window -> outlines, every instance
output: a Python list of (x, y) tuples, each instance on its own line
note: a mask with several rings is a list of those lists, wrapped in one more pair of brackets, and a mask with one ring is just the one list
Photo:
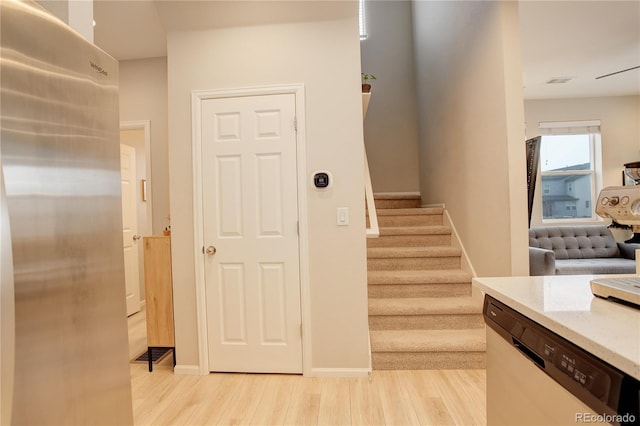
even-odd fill
[(359, 0), (359, 19), (360, 39), (361, 41), (367, 39), (366, 22), (365, 4), (365, 0)]
[(540, 151), (540, 160), (542, 189), (542, 220), (590, 220), (595, 219), (595, 213), (591, 207), (592, 203), (599, 189), (600, 151), (600, 143), (599, 122), (572, 122), (568, 123), (540, 123), (540, 129), (542, 136)]

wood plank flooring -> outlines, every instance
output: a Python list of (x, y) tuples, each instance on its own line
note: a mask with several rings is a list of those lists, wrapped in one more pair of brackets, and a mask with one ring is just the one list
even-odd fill
[[(486, 425), (486, 370), (424, 370), (374, 371), (370, 378), (307, 378), (295, 375), (251, 374), (229, 374), (215, 373), (205, 376), (173, 375), (171, 357), (166, 357), (149, 373), (146, 364), (131, 363), (134, 421), (136, 425), (264, 425)], [(147, 348), (143, 312), (129, 318), (130, 352), (132, 358)]]

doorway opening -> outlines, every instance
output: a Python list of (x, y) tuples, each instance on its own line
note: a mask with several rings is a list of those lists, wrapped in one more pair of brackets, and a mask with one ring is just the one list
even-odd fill
[[(136, 162), (131, 166), (135, 168), (135, 176), (131, 177), (132, 190), (135, 194), (135, 201), (132, 207), (135, 211), (135, 223), (136, 233), (130, 237), (135, 238), (134, 247), (137, 252), (137, 270), (129, 275), (137, 277), (136, 297), (140, 300), (133, 304), (138, 308), (131, 308), (129, 302), (126, 315), (131, 315), (144, 308), (144, 277), (142, 236), (152, 235), (152, 197), (150, 188), (151, 166), (150, 143), (150, 120), (141, 120), (139, 121), (120, 122), (120, 144), (130, 147)], [(129, 293), (131, 289), (126, 291)]]

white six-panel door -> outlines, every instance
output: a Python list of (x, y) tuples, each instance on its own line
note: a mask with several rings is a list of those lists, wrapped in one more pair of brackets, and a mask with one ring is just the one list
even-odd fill
[(124, 261), (127, 315), (128, 316), (140, 311), (139, 263), (138, 252), (137, 217), (136, 198), (136, 171), (135, 148), (122, 144), (120, 145), (121, 165), (122, 214), (123, 228), (123, 239)]
[(295, 113), (295, 96), (291, 94), (206, 99), (202, 105), (202, 171), (203, 205), (205, 257), (205, 270), (209, 367), (210, 371), (296, 373), (302, 373), (302, 356), (299, 261)]

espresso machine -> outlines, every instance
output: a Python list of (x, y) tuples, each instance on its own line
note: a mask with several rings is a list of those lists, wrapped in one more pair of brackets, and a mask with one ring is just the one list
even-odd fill
[[(637, 167), (625, 167), (625, 173), (630, 169), (630, 179), (634, 179), (635, 184), (631, 185), (606, 187), (600, 191), (596, 206), (596, 214), (604, 218), (609, 218), (618, 224), (631, 226), (635, 237), (625, 242), (633, 244), (640, 234), (640, 181), (638, 173), (640, 169), (640, 163), (630, 163)], [(600, 297), (624, 302), (640, 309), (640, 271), (636, 270), (637, 275), (633, 277), (598, 278), (591, 280), (591, 289), (593, 294)], [(640, 256), (640, 249), (636, 251), (636, 256)]]

